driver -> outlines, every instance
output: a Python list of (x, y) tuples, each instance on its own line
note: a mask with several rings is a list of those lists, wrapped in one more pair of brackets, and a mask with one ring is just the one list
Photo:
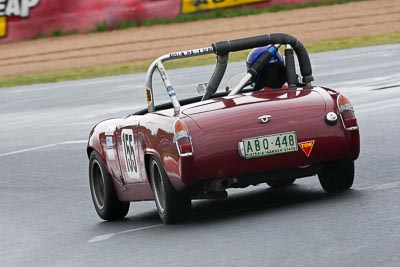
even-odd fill
[[(286, 71), (284, 61), (279, 51), (278, 50), (274, 56), (271, 59), (264, 67), (256, 76), (252, 78), (252, 82), (254, 85), (254, 90), (259, 90), (267, 88), (278, 89), (282, 88), (286, 82)], [(249, 54), (247, 58), (246, 63), (247, 70), (249, 70), (262, 55), (264, 53), (272, 46), (270, 45), (262, 47), (254, 48)]]

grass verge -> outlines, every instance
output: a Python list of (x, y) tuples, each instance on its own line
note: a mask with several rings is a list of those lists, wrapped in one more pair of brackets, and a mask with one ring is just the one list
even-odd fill
[[(45, 83), (62, 81), (83, 79), (135, 73), (145, 72), (152, 61), (151, 60), (117, 64), (87, 68), (61, 71), (57, 71), (46, 73), (42, 73), (31, 75), (23, 75), (8, 77), (0, 77), (0, 87), (8, 87), (41, 83)], [(385, 44), (400, 43), (400, 32), (391, 33), (340, 39), (307, 43), (305, 45), (309, 53), (321, 52), (335, 50)], [(183, 68), (202, 65), (215, 64), (215, 55), (208, 55), (206, 56), (190, 58), (167, 62), (166, 65), (167, 69)], [(248, 51), (243, 51), (230, 54), (230, 62), (239, 61), (243, 61), (247, 57)]]

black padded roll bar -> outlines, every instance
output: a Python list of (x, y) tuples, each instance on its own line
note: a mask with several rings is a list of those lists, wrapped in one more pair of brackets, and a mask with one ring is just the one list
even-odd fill
[(206, 100), (210, 98), (212, 94), (214, 94), (217, 90), (224, 75), (227, 67), (228, 61), (228, 55), (217, 56), (217, 62), (216, 67), (212, 76), (206, 88), (206, 91), (202, 99), (202, 100)]
[(292, 46), (298, 58), (301, 74), (303, 77), (303, 82), (307, 85), (313, 81), (312, 70), (310, 61), (309, 56), (306, 49), (302, 43), (296, 38), (288, 34), (277, 33), (275, 34), (269, 34), (246, 38), (227, 41), (223, 41), (212, 44), (213, 52), (219, 56), (223, 56), (228, 54), (232, 52), (254, 48), (268, 45), (281, 44), (288, 44)]
[(290, 88), (296, 88), (297, 86), (297, 81), (298, 83), (297, 76), (295, 66), (295, 61), (293, 53), (294, 53), (293, 50), (290, 45), (286, 45), (286, 48), (284, 52), (285, 54), (286, 70), (286, 74), (288, 86)]

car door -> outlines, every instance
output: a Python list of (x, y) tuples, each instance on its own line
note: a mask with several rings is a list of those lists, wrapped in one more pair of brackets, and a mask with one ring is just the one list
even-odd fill
[(130, 116), (125, 119), (122, 122), (119, 126), (117, 132), (117, 138), (118, 154), (122, 176), (126, 184), (138, 183), (142, 182), (142, 178), (140, 175), (140, 168), (138, 150), (137, 136), (139, 120), (138, 116)]

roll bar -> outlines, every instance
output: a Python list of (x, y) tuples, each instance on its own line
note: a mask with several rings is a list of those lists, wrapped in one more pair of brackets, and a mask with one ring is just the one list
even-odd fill
[[(293, 49), (297, 56), (303, 81), (306, 87), (310, 87), (313, 80), (311, 64), (307, 51), (303, 44), (296, 38), (288, 34), (280, 33), (275, 33), (227, 41), (223, 41), (214, 43), (209, 47), (192, 50), (182, 51), (164, 55), (156, 59), (150, 66), (147, 72), (146, 79), (146, 89), (148, 108), (149, 112), (155, 112), (152, 84), (152, 79), (155, 69), (159, 70), (160, 74), (175, 110), (178, 111), (180, 107), (179, 102), (162, 63), (169, 60), (197, 56), (214, 53), (218, 56), (216, 66), (207, 86), (205, 95), (202, 100), (207, 100), (216, 92), (225, 73), (228, 62), (229, 53), (248, 49), (270, 45), (286, 45), (285, 53), (287, 72), (289, 87), (296, 87), (295, 82), (297, 79), (295, 72), (294, 60), (293, 55)], [(254, 73), (247, 73), (246, 77), (251, 78)], [(242, 90), (239, 87), (235, 92)], [(258, 71), (253, 69), (254, 72)]]
[(175, 112), (179, 112), (180, 105), (175, 92), (166, 72), (164, 65), (161, 63), (168, 61), (176, 59), (198, 56), (203, 55), (210, 54), (214, 53), (214, 52), (212, 47), (207, 47), (191, 50), (181, 51), (163, 55), (156, 59), (149, 67), (146, 76), (146, 96), (148, 108), (149, 113), (155, 111), (153, 88), (152, 80), (153, 76), (155, 70), (158, 69), (159, 72), (165, 87), (173, 105)]

